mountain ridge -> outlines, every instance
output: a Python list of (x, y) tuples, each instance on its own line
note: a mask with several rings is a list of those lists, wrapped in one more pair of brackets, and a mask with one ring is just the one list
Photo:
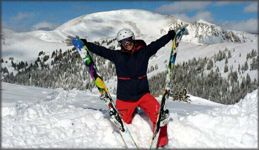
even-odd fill
[[(176, 17), (143, 10), (131, 9), (133, 10), (124, 9), (122, 10), (116, 10), (104, 12), (99, 12), (80, 16), (68, 21), (65, 23), (59, 26), (54, 30), (50, 31), (37, 30), (28, 32), (24, 32), (18, 33), (11, 30), (3, 29), (2, 37), (5, 39), (2, 41), (3, 51), (3, 57), (10, 57), (7, 52), (8, 51), (14, 53), (19, 51), (24, 54), (22, 56), (29, 58), (30, 52), (34, 55), (43, 50), (51, 52), (60, 48), (65, 49), (66, 47), (64, 43), (62, 43), (65, 39), (67, 35), (77, 35), (90, 41), (99, 41), (105, 39), (112, 39), (116, 37), (116, 33), (122, 28), (131, 28), (135, 33), (137, 38), (144, 39), (148, 43), (165, 34), (171, 28), (175, 29), (181, 24), (189, 24), (188, 29), (191, 34), (183, 38), (183, 42), (188, 42), (200, 45), (212, 44), (226, 42), (243, 42), (255, 40), (256, 36), (244, 32), (229, 30), (225, 30), (220, 27), (205, 21), (200, 20), (193, 23), (183, 21)], [(10, 33), (13, 36), (9, 36)], [(115, 40), (115, 45), (117, 44)]]

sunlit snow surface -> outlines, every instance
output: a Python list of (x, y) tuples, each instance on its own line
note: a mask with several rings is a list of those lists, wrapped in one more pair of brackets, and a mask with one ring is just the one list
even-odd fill
[[(48, 89), (2, 83), (2, 147), (5, 148), (124, 148), (124, 145), (116, 129), (109, 121), (105, 104), (100, 101), (96, 92), (74, 90), (66, 91), (62, 89)], [(192, 103), (188, 103), (173, 101), (170, 98), (166, 104), (170, 111), (170, 120), (168, 129), (169, 141), (167, 148), (257, 148), (257, 121), (258, 117), (257, 110), (257, 89), (234, 105), (222, 105), (197, 97), (191, 96)], [(140, 147), (144, 148), (148, 148), (152, 134), (149, 120), (143, 112), (139, 111), (129, 128)]]

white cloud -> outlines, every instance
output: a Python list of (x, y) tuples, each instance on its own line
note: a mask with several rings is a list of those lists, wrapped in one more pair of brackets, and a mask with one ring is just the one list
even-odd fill
[(200, 11), (202, 12), (198, 12), (193, 18), (195, 20), (199, 20), (200, 19), (205, 20), (210, 22), (214, 21), (214, 20), (210, 12), (208, 11)]
[(220, 2), (215, 2), (216, 7), (217, 6), (221, 6), (230, 5), (236, 4), (245, 3), (241, 1), (218, 1)]
[(251, 13), (258, 12), (258, 7), (257, 9), (258, 5), (258, 2), (254, 2), (250, 4), (244, 8), (244, 12)]
[(26, 31), (27, 31), (29, 27), (28, 26), (35, 17), (35, 14), (31, 12), (19, 12), (15, 14), (6, 20), (5, 21), (5, 25), (3, 25), (7, 28), (11, 28), (10, 29), (21, 32)]
[(35, 30), (52, 30), (56, 28), (58, 26), (56, 24), (45, 21), (41, 22), (40, 22), (32, 26), (32, 29)]
[(27, 19), (29, 19), (33, 17), (33, 14), (32, 13), (24, 12), (18, 12), (16, 15), (11, 18), (11, 21), (18, 22), (23, 21)]
[(180, 19), (187, 22), (192, 22), (195, 20), (191, 17), (186, 15), (187, 14), (181, 13), (179, 14), (177, 14), (173, 15)]
[(183, 13), (173, 15), (176, 16), (176, 17), (181, 19), (182, 20), (189, 22), (193, 22), (201, 19), (209, 22), (213, 22), (214, 20), (212, 16), (211, 12), (207, 11), (200, 11), (198, 12), (193, 16), (192, 17), (185, 14)]
[(238, 22), (225, 22), (223, 26), (226, 29), (230, 29), (235, 30), (248, 32), (253, 33), (258, 33), (258, 24), (257, 19), (247, 19), (249, 20), (245, 20)]
[(210, 3), (211, 5), (211, 2), (196, 2), (186, 1), (184, 2), (177, 2), (167, 5), (163, 5), (156, 9), (157, 12), (164, 13), (185, 13), (193, 11), (195, 11), (199, 10), (199, 11), (206, 8)]
[[(157, 12), (164, 13), (168, 13), (172, 14), (177, 17), (188, 22), (193, 22), (202, 19), (210, 22), (214, 21), (211, 12), (204, 10), (213, 2), (202, 2), (192, 1), (194, 2), (188, 1), (184, 1), (186, 2), (177, 2), (167, 5), (163, 5), (156, 9)], [(195, 14), (192, 16), (187, 15), (188, 12), (193, 12), (191, 11), (195, 11)]]

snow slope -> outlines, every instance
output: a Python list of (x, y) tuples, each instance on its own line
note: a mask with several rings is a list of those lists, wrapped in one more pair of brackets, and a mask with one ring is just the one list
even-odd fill
[[(104, 104), (99, 100), (96, 92), (74, 90), (66, 91), (62, 89), (48, 89), (17, 85), (6, 83), (2, 83), (2, 148), (101, 148), (124, 148), (123, 143), (118, 133), (108, 119), (108, 113)], [(171, 119), (168, 127), (169, 143), (168, 148), (256, 148), (258, 144), (257, 133), (257, 121), (258, 117), (257, 110), (258, 109), (257, 102), (257, 90), (249, 94), (237, 104), (233, 105), (222, 105), (197, 97), (191, 96), (192, 103), (186, 103), (169, 100), (167, 103), (170, 113)], [(142, 111), (140, 110), (129, 127), (139, 146), (143, 148), (148, 148), (151, 136), (151, 128), (148, 119)]]
[(105, 39), (114, 39), (118, 31), (122, 28), (129, 28), (134, 31), (136, 38), (140, 38), (145, 40), (148, 43), (155, 40), (166, 33), (170, 27), (174, 29), (180, 24), (189, 24), (188, 29), (191, 34), (183, 38), (183, 41), (195, 44), (212, 44), (226, 42), (234, 42), (238, 41), (243, 42), (257, 42), (257, 37), (258, 36), (239, 31), (227, 31), (216, 25), (200, 20), (193, 23), (183, 21), (174, 16), (163, 15), (149, 11), (134, 9), (124, 9), (120, 10), (116, 10), (83, 15), (68, 21), (52, 31), (47, 31), (39, 30), (28, 32), (17, 33), (7, 29), (3, 29), (2, 54), (3, 58), (16, 57), (20, 60), (33, 60), (41, 50), (50, 53), (57, 49), (67, 50), (66, 45), (61, 41), (64, 41), (67, 35), (77, 35), (83, 38), (87, 38), (88, 41), (99, 41)]

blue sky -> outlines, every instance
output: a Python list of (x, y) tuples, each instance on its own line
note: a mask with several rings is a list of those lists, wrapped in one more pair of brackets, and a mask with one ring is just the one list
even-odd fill
[(257, 1), (250, 1), (246, 2), (238, 1), (223, 1), (219, 2), (207, 1), (196, 1), (192, 2), (188, 1), (147, 1), (79, 1), (43, 1), (39, 2), (35, 1), (6, 1), (8, 0), (2, 2), (2, 19), (3, 27), (12, 29), (16, 31), (27, 31), (45, 28), (52, 29), (76, 17), (87, 14), (96, 12), (123, 9), (142, 9), (169, 15), (173, 15), (187, 21), (191, 22), (199, 19), (203, 19), (210, 22), (227, 27), (226, 28), (258, 33), (257, 29), (258, 23), (258, 17), (257, 15), (258, 11), (257, 7), (258, 3)]

